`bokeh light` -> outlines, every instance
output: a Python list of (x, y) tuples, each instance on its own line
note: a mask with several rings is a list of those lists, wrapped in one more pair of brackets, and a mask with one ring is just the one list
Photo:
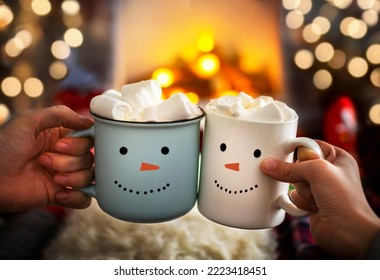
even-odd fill
[(379, 18), (378, 17), (378, 13), (376, 11), (372, 10), (367, 10), (363, 12), (362, 16), (362, 20), (369, 26), (375, 26), (378, 22)]
[(49, 73), (52, 78), (56, 80), (60, 80), (67, 76), (68, 70), (67, 65), (63, 62), (58, 60), (53, 62), (52, 62), (49, 67)]
[(314, 61), (314, 56), (312, 52), (308, 50), (304, 49), (297, 51), (296, 55), (295, 53), (294, 61), (298, 68), (299, 67), (301, 69), (308, 69), (313, 65)]
[(44, 86), (42, 82), (38, 78), (32, 77), (30, 78), (28, 78), (24, 83), (24, 91), (27, 96), (34, 98), (41, 96), (44, 90)]
[(311, 26), (315, 28), (317, 25), (320, 33), (321, 34), (325, 34), (329, 31), (331, 27), (331, 23), (330, 22), (326, 17), (318, 16), (313, 20), (313, 25)]
[(8, 107), (4, 104), (0, 104), (0, 125), (4, 123), (10, 116), (10, 111)]
[(79, 14), (80, 10), (80, 4), (75, 0), (66, 0), (62, 2), (61, 7), (63, 11), (66, 15), (73, 16)]
[(349, 7), (352, 3), (352, 0), (328, 0), (329, 2), (335, 6), (340, 9), (345, 9)]
[(22, 41), (18, 38), (12, 38), (5, 44), (5, 48), (4, 49), (6, 54), (10, 57), (16, 57), (20, 55), (24, 48), (24, 45)]
[(58, 40), (53, 43), (51, 47), (51, 51), (54, 57), (58, 59), (66, 59), (70, 54), (71, 53), (69, 45), (64, 41), (60, 40)]
[(14, 97), (20, 94), (22, 87), (20, 80), (15, 77), (11, 76), (9, 76), (4, 79), (1, 84), (1, 89), (6, 96), (10, 97)]
[(212, 32), (208, 32), (204, 31), (206, 32), (202, 32), (198, 38), (197, 45), (198, 45), (198, 49), (202, 52), (209, 52), (213, 50), (215, 42), (214, 41), (214, 36)]
[(215, 55), (211, 53), (206, 54), (202, 55), (197, 59), (196, 63), (195, 70), (198, 75), (202, 77), (210, 77), (214, 75), (219, 71), (220, 67), (220, 62), (219, 58)]
[(369, 62), (373, 64), (380, 64), (380, 44), (373, 44), (369, 46), (366, 52), (366, 56)]
[(365, 10), (373, 8), (376, 2), (376, 0), (357, 0), (357, 4), (361, 9)]
[(359, 39), (365, 36), (368, 30), (367, 26), (363, 20), (357, 19), (353, 17), (345, 17), (341, 22), (340, 26), (340, 30), (345, 36), (349, 36), (355, 39)]
[(314, 24), (307, 24), (303, 29), (302, 36), (305, 41), (309, 43), (313, 43), (317, 42), (320, 39), (321, 35), (320, 27)]
[(313, 82), (316, 88), (322, 90), (324, 90), (328, 88), (332, 85), (333, 80), (332, 76), (330, 72), (324, 69), (321, 69), (316, 72), (313, 77)]
[(18, 32), (17, 33), (15, 36), (19, 41), (20, 39), (23, 45), (22, 46), (23, 48), (27, 48), (32, 44), (33, 40), (33, 36), (31, 32), (27, 30), (22, 30)]
[(380, 88), (380, 68), (377, 68), (375, 69), (371, 72), (370, 79), (373, 85)]
[(293, 29), (297, 29), (301, 27), (303, 25), (304, 21), (304, 16), (301, 12), (297, 10), (292, 10), (294, 11), (291, 11), (286, 15), (285, 22), (288, 28)]
[(335, 69), (339, 69), (343, 67), (345, 67), (344, 66), (346, 62), (346, 54), (341, 50), (335, 49), (334, 52), (333, 56), (329, 62), (328, 60), (328, 64), (331, 68)]
[(66, 31), (64, 34), (64, 40), (69, 46), (74, 48), (77, 47), (81, 46), (83, 42), (83, 36), (82, 32), (78, 29), (74, 28), (71, 28), (67, 30)]
[(372, 106), (369, 111), (369, 118), (373, 124), (379, 125), (380, 123), (380, 104), (376, 104)]
[(368, 71), (368, 64), (365, 59), (364, 59), (360, 57), (354, 57), (349, 61), (347, 66), (348, 70), (348, 71), (353, 77), (358, 78), (363, 77)]
[(319, 44), (318, 44), (315, 50), (315, 55), (317, 59), (321, 62), (327, 62), (333, 58), (334, 54), (334, 50), (333, 46), (329, 43), (328, 42), (324, 42)]
[(43, 16), (44, 16), (50, 13), (52, 6), (51, 8), (51, 3), (47, 0), (33, 0), (31, 3), (31, 7), (33, 11), (36, 15)]
[(198, 104), (200, 99), (198, 94), (197, 94), (194, 92), (187, 92), (186, 95), (190, 101), (194, 104)]
[(174, 75), (173, 71), (168, 68), (157, 68), (152, 74), (152, 78), (156, 80), (157, 80), (161, 87), (165, 88), (168, 87), (172, 85), (174, 81)]
[(301, 0), (297, 8), (296, 9), (301, 12), (301, 13), (306, 14), (310, 12), (313, 6), (312, 1), (310, 0)]
[(298, 8), (301, 2), (301, 0), (282, 0), (282, 4), (285, 9), (289, 10), (293, 10)]
[(0, 4), (0, 29), (2, 29), (4, 28), (12, 22), (14, 17), (12, 10), (6, 5), (2, 4)]

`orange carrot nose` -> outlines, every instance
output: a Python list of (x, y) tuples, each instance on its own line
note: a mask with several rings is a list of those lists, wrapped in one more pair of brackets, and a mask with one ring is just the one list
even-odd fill
[(149, 171), (158, 170), (160, 167), (156, 165), (151, 164), (143, 162), (141, 164), (140, 171)]
[(235, 171), (239, 171), (239, 163), (231, 163), (229, 164), (225, 164), (226, 169), (227, 168)]

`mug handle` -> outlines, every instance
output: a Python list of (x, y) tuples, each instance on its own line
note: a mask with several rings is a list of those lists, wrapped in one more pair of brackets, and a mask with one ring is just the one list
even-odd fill
[[(94, 126), (91, 126), (90, 128), (82, 130), (74, 131), (73, 131), (66, 137), (90, 137), (94, 138)], [(89, 185), (84, 187), (78, 188), (74, 188), (72, 189), (78, 190), (84, 193), (89, 196), (96, 198), (95, 184), (91, 184)]]
[[(294, 152), (297, 147), (302, 146), (311, 150), (315, 151), (323, 160), (325, 157), (323, 152), (317, 143), (313, 140), (309, 138), (305, 137), (297, 137), (299, 138), (289, 139), (285, 142), (285, 152), (288, 154)], [(283, 194), (278, 197), (276, 201), (278, 206), (284, 210), (289, 214), (296, 217), (301, 217), (310, 213), (305, 210), (299, 208), (295, 205), (293, 203), (289, 198), (288, 194)]]

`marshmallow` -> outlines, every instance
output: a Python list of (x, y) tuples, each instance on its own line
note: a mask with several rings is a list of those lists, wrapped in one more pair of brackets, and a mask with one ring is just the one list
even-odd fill
[(234, 117), (240, 118), (244, 118), (246, 114), (246, 111), (242, 104), (239, 102), (232, 104), (229, 109), (230, 114)]
[(187, 97), (182, 93), (178, 93), (173, 95), (168, 99), (164, 101), (158, 105), (154, 107), (150, 107), (143, 109), (143, 118), (142, 116), (143, 121), (171, 121), (176, 120), (185, 119), (189, 118), (192, 114), (193, 110), (191, 109), (192, 105)]
[(254, 99), (250, 106), (248, 107), (253, 108), (260, 108), (264, 107), (269, 104), (274, 102), (273, 98), (269, 96), (259, 96), (258, 98)]
[(129, 103), (133, 107), (138, 107), (142, 109), (159, 104), (161, 102), (162, 90), (160, 86), (157, 81), (153, 80), (147, 80), (122, 86), (121, 91), (122, 96), (121, 99)]
[(240, 92), (238, 95), (239, 98), (241, 99), (242, 105), (245, 109), (249, 108), (250, 104), (252, 104), (254, 101), (253, 97), (252, 97), (249, 95), (243, 92)]
[(216, 111), (221, 113), (223, 114), (230, 115), (237, 114), (240, 108), (242, 108), (242, 103), (240, 98), (236, 96), (230, 96), (226, 95), (221, 97), (217, 99), (212, 99), (210, 102), (210, 106), (216, 110)]
[(121, 92), (117, 91), (113, 89), (110, 89), (101, 94), (104, 95), (110, 96), (115, 98), (120, 99), (122, 95)]
[(285, 104), (285, 103), (278, 101), (274, 101), (275, 104), (279, 107), (281, 111), (285, 121), (289, 121), (295, 119), (297, 116), (296, 112)]
[(254, 121), (263, 122), (283, 122), (284, 118), (280, 108), (274, 103), (269, 103), (269, 104), (261, 108), (255, 109), (257, 108), (249, 109), (248, 111), (245, 119)]
[(90, 107), (92, 112), (102, 117), (118, 120), (124, 121), (128, 119), (128, 116), (132, 113), (132, 109), (129, 104), (121, 100), (114, 97), (107, 95), (104, 94), (93, 97), (90, 103)]

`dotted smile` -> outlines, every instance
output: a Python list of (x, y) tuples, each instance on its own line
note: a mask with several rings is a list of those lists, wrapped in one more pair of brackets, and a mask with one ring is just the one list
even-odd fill
[(140, 195), (146, 195), (156, 193), (154, 192), (160, 193), (160, 192), (168, 190), (168, 189), (170, 186), (170, 184), (168, 182), (165, 186), (157, 188), (158, 189), (151, 189), (143, 191), (138, 191), (131, 188), (129, 188), (125, 187), (116, 180), (115, 179), (114, 183), (116, 186), (125, 192), (127, 192), (131, 194)]
[(254, 190), (254, 189), (258, 188), (258, 185), (256, 185), (253, 187), (251, 187), (234, 191), (224, 187), (223, 186), (219, 184), (217, 180), (215, 180), (214, 183), (217, 188), (221, 191), (225, 191), (224, 192), (229, 194), (233, 194), (237, 195), (238, 194), (242, 194), (247, 193)]

